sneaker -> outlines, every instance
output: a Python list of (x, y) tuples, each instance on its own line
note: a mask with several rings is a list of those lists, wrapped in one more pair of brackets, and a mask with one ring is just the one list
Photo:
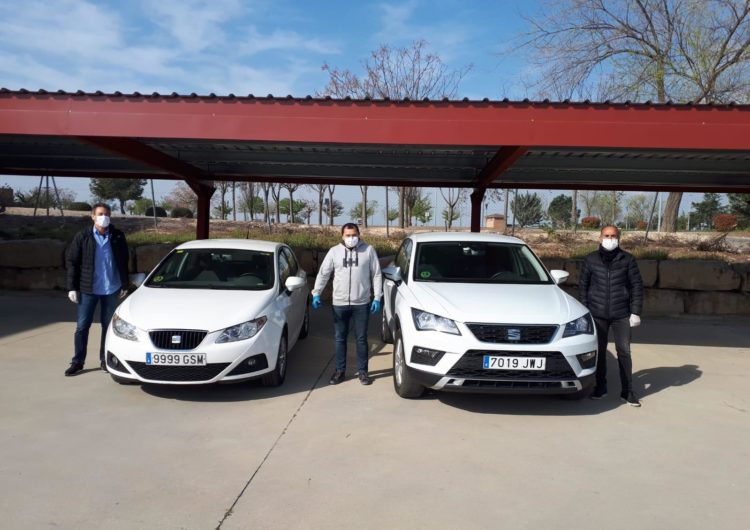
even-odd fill
[(621, 393), (621, 399), (626, 403), (633, 407), (642, 407), (640, 402), (633, 392)]
[(368, 371), (360, 371), (358, 375), (359, 376), (359, 380), (362, 385), (368, 385), (372, 384), (372, 380), (369, 376), (367, 372)]
[(590, 399), (597, 400), (601, 399), (607, 396), (607, 392), (606, 388), (596, 388), (592, 394), (590, 395)]
[(83, 364), (77, 363), (73, 362), (75, 363), (71, 363), (70, 367), (65, 371), (65, 376), (71, 376), (75, 375), (83, 370)]
[(329, 384), (334, 385), (338, 384), (344, 381), (345, 377), (345, 371), (340, 371), (336, 370), (332, 375), (329, 381)]
[(103, 359), (100, 363), (100, 368), (103, 372), (107, 373), (108, 371), (106, 363)]

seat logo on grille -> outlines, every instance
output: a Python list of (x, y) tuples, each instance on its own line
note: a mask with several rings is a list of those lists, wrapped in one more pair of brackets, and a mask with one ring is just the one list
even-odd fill
[(172, 336), (171, 337), (171, 343), (174, 344), (181, 344), (182, 339), (181, 335), (174, 335)]
[(521, 339), (521, 330), (517, 328), (508, 328), (507, 331), (507, 336), (508, 340), (515, 341), (520, 341)]

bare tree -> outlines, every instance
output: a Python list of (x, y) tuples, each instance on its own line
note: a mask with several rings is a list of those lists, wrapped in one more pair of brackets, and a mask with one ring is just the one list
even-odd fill
[(270, 208), (269, 195), (273, 184), (268, 182), (261, 182), (260, 185), (263, 192), (264, 200), (264, 222), (270, 222)]
[(318, 208), (317, 206), (318, 214), (318, 225), (322, 226), (323, 222), (324, 200), (328, 185), (324, 184), (315, 184), (308, 186), (317, 193), (318, 201)]
[[(747, 101), (750, 88), (750, 0), (546, 0), (535, 16), (527, 17), (532, 29), (522, 39), (521, 46), (532, 49), (540, 77), (531, 84), (541, 95), (566, 91), (569, 97), (621, 100), (692, 101), (697, 103)], [(682, 192), (671, 192), (667, 200), (663, 223), (664, 231), (675, 232)]]
[[(465, 75), (472, 69), (472, 64), (456, 70), (449, 69), (440, 56), (429, 51), (427, 40), (417, 40), (407, 47), (399, 48), (383, 45), (371, 52), (369, 57), (362, 64), (364, 72), (361, 76), (347, 69), (343, 70), (324, 64), (322, 68), (329, 74), (328, 84), (318, 95), (340, 98), (351, 97), (362, 99), (366, 98), (419, 100), (425, 98), (455, 98), (459, 85)], [(406, 216), (407, 204), (405, 195), (413, 196), (414, 191), (404, 187), (399, 187), (399, 224), (402, 229), (411, 220)], [(363, 191), (363, 208), (366, 208), (366, 202)], [(363, 221), (367, 218), (363, 213)]]
[(334, 201), (333, 196), (335, 189), (336, 185), (328, 185), (327, 188), (328, 188), (329, 208), (328, 214), (329, 216), (329, 224), (332, 226), (334, 223)]
[(280, 204), (281, 184), (272, 183), (270, 186), (270, 192), (275, 204), (275, 219), (276, 223), (280, 223)]
[(466, 200), (467, 190), (464, 188), (439, 188), (440, 193), (446, 203), (446, 213), (445, 218), (447, 231), (451, 229), (454, 218), (454, 212), (458, 209), (456, 208)]
[(596, 208), (597, 201), (599, 200), (600, 192), (588, 190), (578, 191), (578, 196), (583, 204), (584, 210), (584, 216), (587, 217), (592, 215), (592, 213)]
[(369, 186), (365, 185), (360, 185), (359, 187), (361, 191), (362, 195), (361, 208), (361, 217), (363, 225), (366, 228), (368, 225), (368, 217), (367, 212), (368, 214), (367, 203), (367, 194)]

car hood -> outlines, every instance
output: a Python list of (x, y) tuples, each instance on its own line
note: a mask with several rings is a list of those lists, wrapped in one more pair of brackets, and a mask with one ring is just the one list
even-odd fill
[(262, 316), (261, 313), (272, 300), (275, 290), (255, 291), (153, 288), (141, 287), (125, 300), (117, 310), (119, 316), (141, 329), (198, 329), (215, 331)]
[(414, 294), (422, 305), (421, 309), (461, 322), (511, 323), (522, 324), (564, 324), (588, 312), (585, 307), (554, 284), (531, 285), (509, 284), (485, 284), (449, 283), (413, 282)]

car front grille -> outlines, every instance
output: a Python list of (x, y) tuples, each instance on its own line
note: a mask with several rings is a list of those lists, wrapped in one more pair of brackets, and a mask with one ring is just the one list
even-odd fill
[(204, 382), (214, 378), (229, 366), (229, 363), (218, 363), (208, 364), (204, 366), (158, 366), (150, 365), (140, 362), (127, 361), (134, 372), (139, 376), (144, 379), (155, 381), (186, 382)]
[(148, 332), (152, 342), (157, 348), (164, 350), (191, 350), (196, 348), (203, 340), (208, 332), (204, 330), (186, 330), (175, 329), (171, 330), (155, 330)]
[(490, 324), (470, 323), (466, 325), (479, 341), (491, 343), (526, 344), (545, 344), (551, 341), (558, 329), (558, 325), (524, 325), (502, 324)]
[[(575, 379), (576, 377), (569, 363), (560, 352), (541, 352), (521, 351), (506, 352), (490, 351), (468, 350), (449, 371), (446, 376), (465, 379), (505, 379), (522, 380), (526, 379), (545, 380)], [(518, 357), (545, 357), (545, 370), (507, 370), (485, 369), (483, 365), (483, 355), (504, 355)]]

